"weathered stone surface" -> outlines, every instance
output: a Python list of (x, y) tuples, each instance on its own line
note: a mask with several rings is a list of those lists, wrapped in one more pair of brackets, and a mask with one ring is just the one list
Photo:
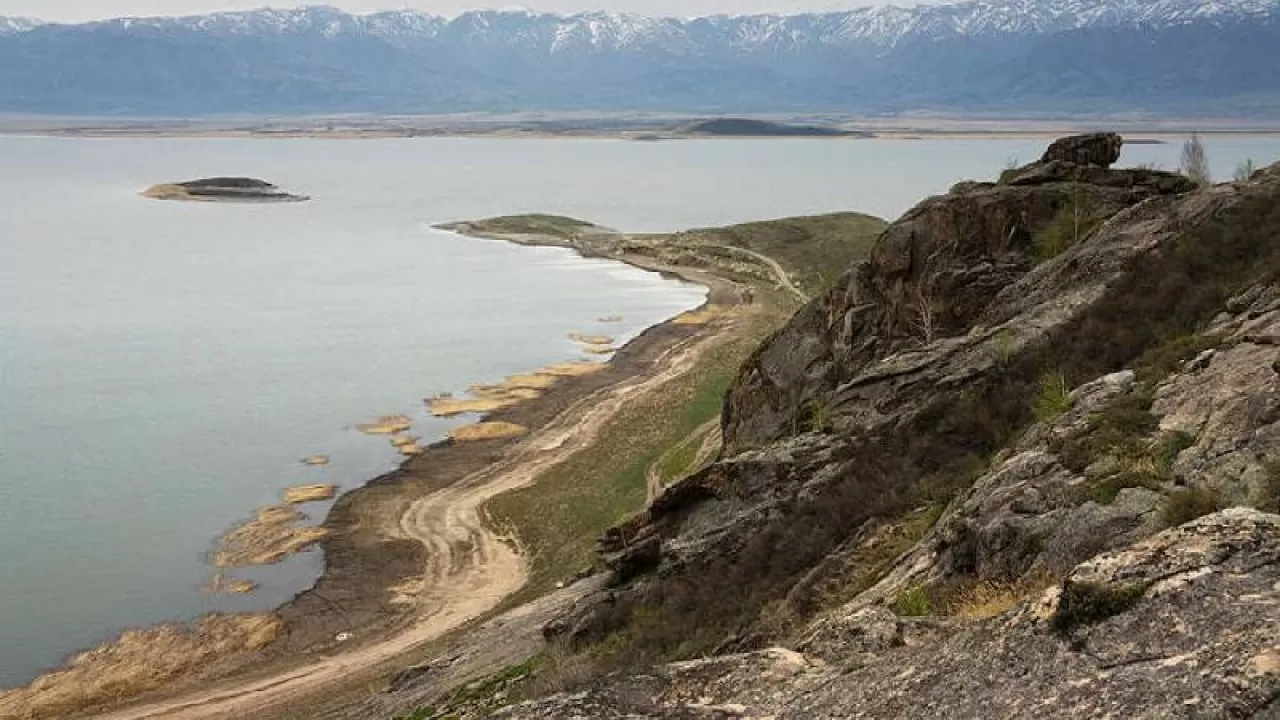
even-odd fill
[[(1280, 167), (1272, 167), (1246, 183), (1166, 196), (1145, 180), (1130, 187), (1090, 186), (1101, 202), (1133, 203), (1061, 256), (1036, 264), (1026, 239), (1009, 241), (1007, 221), (1057, 214), (1060, 195), (1081, 192), (1054, 184), (981, 188), (927, 201), (887, 230), (872, 258), (804, 310), (748, 363), (729, 395), (726, 410), (726, 455), (711, 467), (676, 485), (646, 512), (617, 527), (609, 544), (627, 549), (643, 538), (645, 572), (630, 573), (605, 601), (564, 622), (578, 640), (601, 638), (625, 624), (637, 606), (655, 609), (675, 633), (688, 632), (691, 646), (726, 650), (755, 648), (777, 636), (772, 617), (790, 612), (795, 620), (845, 594), (857, 595), (854, 609), (887, 602), (911, 586), (934, 587), (957, 581), (1019, 582), (1028, 577), (1057, 577), (1092, 555), (1144, 538), (1164, 526), (1165, 500), (1187, 486), (1227, 487), (1184, 469), (1199, 447), (1174, 454), (1169, 468), (1148, 466), (1140, 483), (1122, 477), (1141, 463), (1154, 463), (1166, 432), (1164, 386), (1157, 387), (1151, 425), (1133, 434), (1134, 456), (1107, 447), (1084, 464), (1070, 439), (1091, 434), (1094, 417), (1116, 400), (1148, 393), (1147, 380), (1120, 371), (1172, 337), (1196, 331), (1277, 261), (1271, 238), (1280, 233)], [(912, 332), (906, 306), (919, 287), (945, 283), (945, 278), (965, 278), (949, 291), (933, 338)], [(1072, 393), (1069, 412), (1036, 426), (1031, 412), (1042, 378), (1058, 373), (1090, 382)], [(881, 541), (868, 529), (903, 526), (921, 507), (955, 495), (941, 519), (914, 548)], [(1270, 486), (1262, 459), (1254, 459), (1248, 479), (1223, 494), (1223, 502), (1260, 497)], [(796, 594), (812, 572), (851, 573), (812, 585), (823, 593)], [(1275, 396), (1273, 387), (1255, 379), (1251, 394)], [(1240, 362), (1270, 369), (1269, 357), (1258, 354)], [(1264, 400), (1236, 404), (1270, 416)], [(830, 560), (846, 550), (855, 563), (842, 567)], [(651, 539), (658, 538), (660, 554), (654, 564)], [(1093, 169), (1112, 178), (1129, 172)], [(1257, 314), (1256, 302), (1239, 312)]]
[[(1081, 565), (1045, 594), (995, 619), (958, 625), (917, 644), (900, 642), (899, 619), (860, 612), (864, 635), (836, 639), (848, 648), (843, 660), (821, 659), (780, 648), (658, 667), (642, 675), (613, 677), (583, 692), (517, 705), (495, 716), (512, 720), (563, 718), (899, 718), (1262, 717), (1275, 711), (1280, 692), (1280, 518), (1244, 508), (1212, 515)], [(1133, 601), (1074, 625), (1064, 624), (1064, 595), (1082, 596), (1079, 587), (1093, 593), (1130, 592)]]
[(1042, 163), (1062, 161), (1080, 165), (1090, 165), (1107, 168), (1119, 160), (1123, 147), (1123, 138), (1115, 133), (1093, 133), (1062, 138), (1052, 143), (1041, 159)]

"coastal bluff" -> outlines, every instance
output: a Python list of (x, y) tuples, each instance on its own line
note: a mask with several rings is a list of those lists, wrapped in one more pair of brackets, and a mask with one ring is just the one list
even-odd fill
[(310, 200), (309, 196), (292, 194), (268, 182), (258, 179), (238, 177), (214, 177), (174, 183), (167, 183), (155, 185), (142, 192), (143, 197), (160, 200), (208, 202), (302, 202)]

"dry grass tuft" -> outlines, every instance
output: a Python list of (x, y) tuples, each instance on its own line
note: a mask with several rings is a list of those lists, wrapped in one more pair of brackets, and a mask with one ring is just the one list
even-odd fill
[(1015, 606), (1030, 595), (1027, 588), (1016, 584), (993, 582), (981, 582), (959, 593), (951, 610), (951, 614), (964, 619), (981, 620), (997, 617)]
[(509, 407), (516, 404), (522, 400), (507, 396), (487, 395), (482, 397), (465, 398), (441, 397), (432, 398), (427, 401), (429, 411), (434, 417), (447, 418), (472, 413), (482, 414), (492, 412)]
[(396, 435), (390, 438), (391, 447), (399, 448), (418, 443), (419, 438), (406, 435)]
[(420, 445), (413, 443), (412, 444), (402, 445), (397, 448), (402, 456), (408, 457), (412, 457), (424, 454), (427, 450)]
[(284, 631), (284, 622), (272, 615), (209, 615), (192, 628), (171, 625), (126, 632), (117, 640), (76, 656), (62, 669), (43, 675), (26, 688), (0, 693), (0, 717), (33, 720), (67, 717), (84, 709), (124, 700), (158, 688), (199, 670), (212, 662), (259, 650), (276, 640)]
[(310, 547), (328, 536), (329, 531), (318, 527), (298, 527), (306, 517), (294, 507), (285, 505), (266, 508), (260, 511), (257, 517), (223, 536), (215, 553), (214, 562), (219, 567), (238, 567), (273, 564)]
[(538, 370), (538, 374), (550, 375), (558, 377), (580, 377), (597, 373), (605, 370), (609, 367), (606, 363), (584, 362), (575, 362), (573, 363), (563, 363), (549, 366)]
[(617, 352), (617, 348), (609, 345), (589, 345), (583, 348), (586, 353), (594, 355), (608, 355)]
[(489, 440), (510, 439), (524, 436), (529, 432), (528, 428), (517, 424), (502, 422), (484, 422), (452, 429), (449, 434), (452, 439), (457, 442), (472, 442)]
[(527, 389), (544, 390), (556, 384), (559, 380), (558, 376), (538, 373), (525, 374), (510, 376), (502, 383), (502, 387), (508, 390)]
[(674, 325), (706, 325), (719, 318), (733, 314), (733, 309), (728, 306), (710, 304), (700, 309), (681, 314), (671, 321)]
[(331, 484), (316, 484), (287, 488), (283, 494), (283, 501), (289, 504), (298, 504), (330, 500), (336, 496), (338, 486)]
[(310, 457), (306, 458), (301, 461), (304, 465), (315, 467), (326, 466), (330, 464), (330, 458), (326, 455), (315, 455)]

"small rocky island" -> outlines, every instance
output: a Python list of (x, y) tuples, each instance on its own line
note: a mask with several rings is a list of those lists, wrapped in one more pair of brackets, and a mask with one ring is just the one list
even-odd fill
[(266, 181), (249, 178), (227, 177), (201, 179), (177, 183), (155, 185), (141, 193), (146, 197), (159, 200), (241, 202), (301, 202), (310, 200), (311, 197), (291, 194)]

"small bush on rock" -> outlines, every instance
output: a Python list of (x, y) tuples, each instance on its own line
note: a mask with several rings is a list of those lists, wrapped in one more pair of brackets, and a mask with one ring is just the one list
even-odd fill
[(1052, 629), (1059, 634), (1065, 635), (1080, 627), (1095, 624), (1128, 611), (1142, 599), (1147, 589), (1146, 584), (1117, 584), (1066, 582), (1056, 612), (1050, 622)]
[(930, 615), (933, 611), (932, 602), (926, 588), (919, 586), (908, 589), (898, 596), (891, 605), (891, 609), (895, 614), (905, 617), (921, 617)]
[(1221, 499), (1216, 492), (1200, 487), (1195, 487), (1177, 491), (1166, 498), (1161, 508), (1161, 520), (1166, 527), (1175, 527), (1221, 510)]

